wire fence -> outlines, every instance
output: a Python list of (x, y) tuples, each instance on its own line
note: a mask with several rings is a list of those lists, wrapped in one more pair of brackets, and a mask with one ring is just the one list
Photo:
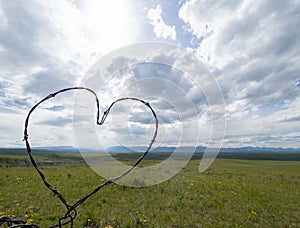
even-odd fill
[[(62, 227), (69, 224), (72, 228), (77, 214), (77, 207), (99, 191), (101, 189), (106, 186), (114, 183), (128, 174), (138, 165), (149, 152), (157, 136), (158, 128), (158, 120), (157, 116), (155, 112), (149, 103), (141, 99), (132, 97), (127, 97), (119, 99), (113, 102), (103, 114), (100, 121), (100, 115), (99, 100), (96, 93), (92, 90), (88, 88), (84, 87), (73, 87), (69, 88), (66, 88), (51, 94), (45, 97), (32, 107), (27, 116), (25, 121), (24, 138), (28, 155), (32, 164), (38, 173), (46, 187), (52, 191), (54, 195), (58, 197), (61, 202), (66, 208), (66, 213), (58, 219), (58, 223), (55, 225), (49, 227), (49, 228)], [(91, 93), (95, 96), (97, 112), (96, 123), (98, 125), (102, 125), (105, 121), (110, 111), (115, 104), (122, 101), (131, 100), (137, 101), (142, 103), (149, 108), (152, 113), (155, 120), (155, 131), (151, 140), (146, 150), (136, 161), (130, 168), (118, 176), (111, 178), (107, 180), (103, 183), (99, 185), (91, 192), (76, 202), (72, 205), (70, 205), (61, 193), (47, 181), (46, 177), (38, 165), (32, 154), (32, 151), (30, 146), (28, 134), (28, 130), (29, 120), (31, 115), (36, 108), (44, 102), (54, 97), (58, 94), (66, 92), (71, 90), (85, 90)], [(25, 228), (39, 228), (39, 226), (34, 224), (29, 224), (25, 221), (11, 218), (3, 215), (0, 219), (0, 226), (6, 224), (10, 228), (14, 228), (18, 227)]]

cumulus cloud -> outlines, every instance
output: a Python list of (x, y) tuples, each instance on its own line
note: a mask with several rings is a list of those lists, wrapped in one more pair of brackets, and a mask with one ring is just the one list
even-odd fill
[(28, 80), (27, 84), (26, 82), (23, 88), (24, 89), (24, 93), (38, 95), (38, 97), (45, 96), (53, 92), (63, 88), (70, 87), (76, 85), (76, 76), (78, 76), (71, 73), (73, 72), (69, 72), (68, 67), (62, 68), (63, 69), (59, 68), (52, 67), (54, 68), (46, 68), (38, 72), (31, 75), (30, 76), (30, 80)]
[[(13, 1), (0, 1), (0, 108), (1, 124), (1, 144), (6, 145), (16, 145), (16, 139), (22, 139), (23, 119), (32, 105), (48, 94), (64, 87), (78, 85), (81, 77), (90, 66), (104, 54), (121, 46), (138, 41), (138, 33), (145, 40), (161, 38), (186, 45), (191, 44), (189, 49), (201, 59), (213, 74), (221, 87), (226, 104), (227, 134), (225, 145), (239, 146), (251, 144), (260, 145), (299, 146), (299, 115), (300, 68), (299, 64), (300, 42), (298, 38), (300, 19), (300, 4), (296, 1), (227, 1), (189, 0), (175, 5), (172, 3), (120, 1), (115, 0), (104, 2), (92, 0), (55, 1), (48, 3), (40, 1), (28, 1), (20, 3)], [(157, 48), (147, 58), (157, 64), (142, 63), (132, 66), (131, 64), (140, 61), (131, 56), (117, 56), (109, 62), (102, 63), (108, 67), (98, 72), (90, 72), (96, 79), (86, 85), (100, 92), (101, 109), (105, 109), (114, 99), (123, 96), (133, 96), (148, 99), (159, 114), (161, 124), (160, 139), (168, 145), (176, 145), (179, 135), (175, 133), (178, 129), (185, 129), (185, 144), (192, 143), (196, 135), (200, 134), (200, 143), (206, 144), (210, 130), (210, 123), (223, 117), (223, 100), (216, 90), (216, 82), (210, 79), (203, 69), (197, 68), (190, 56), (171, 53)], [(36, 143), (58, 144), (72, 142), (71, 126), (67, 121), (71, 116), (73, 92), (65, 96), (59, 96), (42, 105), (40, 114), (34, 123), (33, 130), (39, 132), (39, 127), (43, 126), (44, 131), (36, 135)], [(129, 142), (134, 138), (137, 143), (147, 142), (152, 124), (151, 116), (143, 115), (144, 109), (138, 108), (133, 112), (121, 117), (120, 113), (130, 110), (130, 106), (120, 104), (114, 108), (114, 118), (125, 118), (129, 126), (116, 126), (108, 120), (107, 125), (102, 127), (99, 134), (108, 141), (114, 137), (110, 124)], [(94, 98), (82, 96), (85, 103), (90, 108), (87, 116), (79, 116), (78, 120), (82, 127), (94, 127)], [(201, 126), (199, 132), (189, 129), (189, 125), (179, 126), (195, 119), (195, 114), (199, 118), (197, 123), (192, 124)], [(93, 130), (86, 129), (86, 143)], [(56, 127), (62, 129), (54, 138)], [(189, 69), (193, 69), (192, 74), (185, 74)], [(110, 80), (106, 80), (103, 74), (109, 75)], [(215, 125), (215, 129), (222, 129), (221, 125)], [(135, 51), (146, 52), (146, 48)], [(175, 113), (180, 109), (181, 117)], [(179, 7), (178, 15), (173, 15)], [(90, 124), (83, 126), (88, 119)], [(180, 68), (172, 68), (174, 64)], [(69, 135), (64, 137), (63, 131)], [(18, 145), (23, 145), (20, 140)]]
[[(264, 101), (273, 101), (287, 97), (296, 96), (293, 87), (295, 82), (298, 78), (299, 66), (295, 63), (299, 56), (300, 43), (296, 37), (299, 31), (297, 24), (300, 22), (297, 16), (300, 6), (294, 2), (289, 2), (285, 3), (281, 2), (266, 1), (250, 2), (244, 1), (221, 3), (214, 1), (194, 1), (185, 2), (178, 15), (190, 26), (194, 34), (198, 36), (206, 36), (198, 48), (198, 55), (210, 66), (217, 76), (220, 76), (220, 82), (224, 81), (224, 92), (241, 99), (251, 99), (255, 98), (264, 99)], [(210, 29), (209, 35), (204, 27)], [(226, 85), (230, 80), (230, 86)]]
[[(178, 15), (187, 25), (189, 30), (202, 41), (195, 50), (196, 54), (204, 61), (220, 83), (227, 106), (228, 134), (232, 132), (243, 134), (247, 131), (262, 133), (274, 128), (277, 117), (283, 114), (281, 108), (291, 115), (285, 115), (285, 121), (298, 121), (299, 119), (291, 105), (283, 106), (287, 103), (296, 103), (299, 96), (299, 91), (296, 86), (299, 79), (300, 68), (297, 62), (300, 57), (300, 42), (297, 37), (299, 33), (300, 13), (300, 4), (294, 1), (283, 2), (279, 1), (232, 1), (228, 2), (197, 0), (186, 1), (179, 11)], [(272, 115), (267, 117), (263, 115), (266, 105), (279, 104), (280, 110), (269, 109)], [(286, 122), (275, 129), (284, 129), (288, 132), (299, 132), (300, 128), (293, 128)], [(251, 122), (252, 126), (247, 125), (247, 119)], [(239, 126), (242, 122), (244, 127)], [(260, 125), (266, 128), (261, 129)]]
[[(209, 138), (212, 125), (212, 120), (222, 119), (222, 114), (218, 116), (214, 107), (221, 103), (222, 105), (222, 97), (217, 98), (218, 87), (213, 87), (209, 77), (205, 73), (202, 65), (198, 66), (196, 60), (187, 56), (182, 56), (182, 52), (172, 50), (164, 51), (157, 47), (153, 53), (147, 53), (148, 58), (148, 62), (140, 62), (141, 60), (133, 55), (129, 55), (119, 56), (108, 61), (108, 66), (102, 70), (102, 63), (92, 71), (95, 72), (108, 72), (108, 77), (99, 93), (101, 97), (101, 105), (103, 110), (115, 99), (123, 97), (137, 97), (149, 101), (156, 112), (159, 120), (159, 133), (156, 145), (170, 146), (195, 144), (198, 139), (198, 134), (203, 141)], [(151, 135), (151, 128), (153, 131), (153, 117), (151, 113), (144, 105), (137, 106), (128, 101), (123, 103), (118, 103), (112, 110), (112, 119), (108, 121), (104, 131), (109, 132), (112, 137), (100, 141), (108, 147), (113, 140), (127, 146), (147, 144)], [(201, 89), (202, 85), (212, 90), (205, 95)], [(202, 122), (198, 121), (198, 116), (203, 116), (206, 115)], [(201, 134), (197, 131), (198, 125), (201, 125)], [(222, 136), (222, 128), (220, 127), (219, 136)], [(215, 111), (214, 116), (212, 116), (211, 109)], [(189, 76), (188, 69), (193, 72)], [(96, 73), (93, 77), (99, 78)], [(195, 84), (195, 80), (198, 80), (198, 84)], [(219, 113), (222, 113), (222, 109), (219, 109)], [(96, 85), (92, 79), (93, 83), (88, 83)], [(140, 49), (136, 52), (142, 52)], [(172, 66), (176, 63), (176, 67)]]
[[(105, 53), (120, 46), (130, 43), (137, 34), (134, 30), (137, 28), (132, 15), (131, 4), (127, 1), (118, 2), (114, 1), (103, 3), (94, 0), (86, 1), (52, 1), (48, 3), (41, 1), (29, 1), (20, 3), (16, 1), (0, 1), (0, 85), (1, 89), (0, 96), (0, 112), (10, 125), (17, 125), (17, 130), (12, 127), (10, 132), (5, 133), (10, 135), (11, 140), (17, 138), (23, 127), (17, 119), (23, 120), (24, 116), (31, 106), (43, 97), (64, 87), (75, 86), (86, 71), (96, 60)], [(72, 104), (72, 92), (66, 96), (60, 96), (59, 101), (69, 108)], [(43, 107), (51, 107), (57, 104), (58, 100), (49, 100)], [(68, 112), (66, 108), (55, 112), (53, 117), (59, 112)], [(5, 145), (11, 145), (10, 141), (6, 139)], [(45, 133), (40, 133), (41, 139)], [(19, 145), (24, 144), (19, 140)], [(48, 123), (44, 119), (42, 123)], [(72, 131), (69, 127), (66, 131)], [(74, 142), (69, 138), (70, 143)]]
[(148, 11), (147, 18), (148, 18), (150, 23), (153, 27), (153, 30), (157, 37), (167, 39), (171, 39), (176, 40), (176, 33), (175, 26), (166, 25), (162, 17), (162, 7), (159, 5), (157, 5), (156, 8), (152, 8)]
[(224, 139), (224, 144), (228, 147), (248, 147), (246, 146), (254, 147), (252, 146), (261, 147), (282, 147), (282, 142), (286, 143), (285, 144), (284, 148), (298, 148), (298, 146), (297, 142), (300, 138), (300, 134), (298, 133), (288, 133), (284, 134), (276, 133), (273, 133), (269, 134), (262, 134), (232, 135), (226, 135)]

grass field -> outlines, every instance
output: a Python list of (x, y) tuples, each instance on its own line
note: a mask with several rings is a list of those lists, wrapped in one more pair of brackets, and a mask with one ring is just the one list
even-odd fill
[[(163, 183), (153, 186), (141, 188), (126, 187), (118, 185), (110, 185), (104, 188), (90, 199), (78, 207), (78, 216), (75, 221), (74, 227), (222, 227), (300, 227), (300, 161), (268, 161), (220, 159), (216, 159), (212, 166), (204, 173), (198, 173), (199, 161), (193, 160), (179, 173), (171, 179)], [(56, 224), (58, 219), (65, 213), (65, 209), (57, 198), (45, 187), (32, 167), (8, 167), (1, 167), (0, 192), (0, 215), (6, 215), (30, 221), (42, 227), (46, 227)], [(42, 167), (48, 178), (64, 195), (71, 204), (94, 189), (95, 185), (105, 181), (84, 164), (60, 164)], [(148, 160), (141, 163), (146, 164), (154, 161)]]

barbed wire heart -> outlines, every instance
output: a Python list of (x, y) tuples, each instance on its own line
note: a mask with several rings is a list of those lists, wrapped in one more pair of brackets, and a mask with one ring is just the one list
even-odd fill
[[(132, 97), (127, 97), (118, 99), (111, 103), (107, 110), (103, 114), (100, 121), (100, 115), (99, 100), (96, 93), (91, 89), (84, 87), (72, 87), (60, 90), (45, 97), (32, 107), (27, 116), (25, 122), (24, 136), (24, 140), (26, 144), (27, 151), (30, 158), (31, 162), (41, 178), (47, 188), (51, 190), (60, 200), (65, 206), (67, 211), (63, 217), (59, 218), (58, 224), (50, 227), (51, 228), (57, 227), (61, 227), (68, 224), (73, 228), (73, 220), (76, 218), (77, 214), (76, 208), (97, 192), (102, 188), (110, 184), (114, 183), (123, 177), (131, 172), (143, 159), (147, 155), (155, 141), (158, 131), (158, 120), (157, 116), (155, 112), (149, 103), (141, 99)], [(30, 146), (28, 134), (28, 130), (29, 120), (31, 115), (36, 108), (44, 102), (54, 97), (58, 94), (66, 92), (72, 90), (85, 90), (91, 93), (95, 96), (97, 112), (96, 123), (98, 125), (103, 125), (111, 109), (116, 103), (128, 100), (132, 100), (137, 101), (142, 103), (148, 107), (152, 113), (155, 120), (155, 130), (152, 138), (147, 148), (143, 154), (139, 157), (131, 167), (122, 173), (118, 176), (110, 178), (103, 183), (99, 185), (91, 192), (76, 202), (72, 205), (69, 204), (62, 194), (56, 188), (51, 185), (42, 171), (35, 160)], [(23, 223), (23, 227), (39, 227), (33, 224), (32, 225)], [(22, 224), (17, 226), (18, 227), (22, 227)]]

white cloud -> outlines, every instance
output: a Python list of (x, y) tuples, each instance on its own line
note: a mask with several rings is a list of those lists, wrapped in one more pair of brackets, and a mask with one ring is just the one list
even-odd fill
[(5, 14), (2, 8), (0, 8), (0, 28), (1, 30), (5, 29), (7, 25), (7, 21), (5, 15)]
[(293, 133), (286, 133), (284, 134), (280, 133), (276, 133), (272, 132), (274, 133), (264, 134), (257, 134), (239, 135), (241, 134), (233, 135), (227, 135), (224, 140), (224, 144), (225, 146), (234, 148), (237, 147), (244, 147), (248, 146), (253, 147), (253, 146), (260, 147), (282, 147), (284, 141), (284, 147), (287, 148), (298, 148), (299, 146), (297, 142), (300, 138), (300, 134), (299, 132)]
[[(254, 135), (268, 134), (275, 130), (279, 133), (283, 132), (291, 134), (300, 132), (299, 128), (292, 125), (288, 121), (299, 121), (298, 114), (295, 113), (295, 105), (283, 106), (287, 103), (296, 104), (299, 98), (299, 89), (295, 84), (299, 80), (300, 68), (297, 62), (300, 58), (300, 40), (298, 39), (300, 19), (300, 3), (295, 1), (273, 1), (269, 0), (259, 1), (218, 1), (192, 0), (186, 2), (179, 11), (178, 15), (187, 25), (192, 33), (199, 38), (204, 39), (194, 51), (209, 68), (216, 77), (221, 86), (225, 98), (227, 113), (227, 134), (246, 135), (250, 132)], [(283, 111), (274, 110), (270, 107), (264, 108), (277, 103)], [(285, 116), (286, 122), (277, 122), (279, 116)], [(264, 113), (267, 108), (269, 113), (266, 117)]]
[[(0, 1), (0, 85), (1, 89), (0, 96), (1, 112), (4, 116), (14, 112), (11, 118), (7, 118), (1, 125), (9, 125), (13, 126), (4, 133), (11, 137), (2, 137), (3, 131), (0, 137), (4, 140), (0, 146), (11, 145), (11, 141), (18, 141), (19, 146), (24, 144), (16, 138), (16, 134), (22, 134), (24, 125), (15, 119), (22, 119), (31, 106), (44, 96), (68, 86), (75, 86), (89, 67), (105, 53), (135, 41), (138, 35), (138, 21), (135, 16), (131, 1), (115, 1), (101, 2), (92, 0), (86, 1), (75, 1), (53, 1), (49, 2), (37, 1), (26, 1), (21, 4), (15, 1)], [(72, 96), (67, 93), (67, 97), (59, 96), (58, 100), (52, 100), (47, 104), (54, 104), (60, 101), (66, 102), (66, 106), (71, 105)], [(66, 128), (66, 133), (71, 135), (72, 128)], [(69, 136), (70, 145), (74, 143)], [(65, 109), (58, 111), (64, 113)]]
[[(157, 38), (167, 39), (171, 42), (189, 43), (190, 38), (196, 40), (190, 49), (199, 56), (215, 76), (221, 87), (225, 99), (228, 135), (226, 144), (242, 146), (246, 144), (288, 146), (299, 147), (299, 118), (300, 43), (299, 39), (300, 5), (297, 1), (219, 1), (193, 0), (184, 2), (177, 15), (170, 15), (178, 5), (172, 11), (168, 8), (175, 5), (156, 2), (148, 3), (140, 1), (108, 1), (86, 0), (57, 1), (46, 2), (40, 1), (27, 1), (20, 4), (13, 1), (0, 1), (0, 87), (1, 145), (22, 145), (23, 121), (29, 108), (42, 97), (63, 87), (77, 85), (81, 77), (90, 66), (104, 54), (119, 47), (138, 41), (140, 36), (147, 41), (153, 36), (151, 25)], [(172, 100), (174, 105), (181, 107), (184, 120), (193, 119), (193, 113), (186, 108), (187, 103), (178, 95), (178, 91), (172, 88), (172, 83), (180, 86), (184, 94), (188, 95), (196, 106), (201, 125), (200, 134), (206, 136), (210, 130), (208, 125), (209, 121), (222, 115), (222, 111), (217, 111), (221, 106), (214, 97), (214, 90), (204, 77), (199, 86), (194, 83), (193, 78), (196, 74), (190, 78), (177, 75), (175, 71), (168, 71), (145, 65), (141, 67), (129, 69), (127, 73), (111, 81), (105, 89), (111, 97), (101, 97), (102, 108), (129, 86), (131, 93), (121, 95), (133, 95), (152, 98), (153, 104), (160, 114), (160, 121), (164, 122), (161, 135), (170, 131), (177, 118), (167, 113), (169, 108), (153, 95), (161, 96), (165, 101)], [(51, 135), (58, 129), (45, 126), (50, 121), (52, 126), (58, 125), (68, 134), (64, 139), (64, 131), (59, 131), (56, 138), (41, 134), (45, 141), (36, 139), (35, 143), (73, 143), (70, 124), (66, 124), (69, 117), (74, 93), (65, 96), (59, 96), (43, 106), (41, 117), (36, 120), (35, 129), (42, 125)], [(188, 67), (193, 67), (190, 60), (181, 56), (168, 55), (157, 50), (152, 60), (169, 64), (184, 64)], [(161, 80), (157, 83), (152, 84), (142, 80), (135, 86), (132, 82), (146, 77), (156, 75), (170, 83)], [(132, 132), (140, 132), (145, 125), (142, 116), (139, 112), (137, 118), (142, 122), (132, 124)], [(209, 96), (215, 113), (214, 117), (206, 107), (204, 92)], [(108, 128), (100, 127), (100, 134), (108, 140), (113, 136)], [(165, 142), (175, 145), (177, 136), (168, 135)], [(49, 112), (54, 105), (62, 105), (64, 108)], [(184, 140), (188, 141), (196, 133), (185, 131), (189, 133)], [(116, 59), (115, 65), (122, 65), (125, 59)], [(115, 67), (106, 70), (114, 74)], [(102, 85), (96, 83), (95, 88), (100, 89)], [(177, 16), (183, 19), (179, 24)], [(167, 20), (172, 21), (172, 25), (168, 24)], [(204, 137), (201, 142), (206, 142)]]
[[(99, 3), (99, 1), (83, 1), (80, 9), (69, 1), (51, 1), (51, 3), (45, 3), (42, 1), (27, 1), (21, 4), (11, 1), (5, 2), (1, 1), (0, 10), (1, 23), (5, 22), (8, 26), (1, 26), (0, 33), (0, 44), (1, 48), (0, 55), (0, 73), (5, 80), (18, 80), (20, 84), (55, 84), (56, 82), (69, 81), (64, 85), (76, 85), (79, 79), (92, 64), (104, 53), (131, 42), (136, 38), (135, 23), (131, 22), (134, 17), (131, 13), (129, 2), (124, 1), (120, 2), (110, 1), (110, 3)], [(52, 92), (53, 86), (48, 88), (44, 86), (36, 86), (34, 89), (36, 95), (38, 89), (43, 94)], [(42, 78), (35, 68), (42, 72), (48, 72)], [(22, 88), (18, 92), (18, 96), (22, 96)], [(26, 75), (26, 83), (21, 75)], [(13, 90), (13, 86), (7, 89)], [(26, 94), (31, 93), (27, 89)]]
[(176, 33), (175, 26), (172, 26), (165, 24), (164, 20), (162, 18), (162, 7), (159, 5), (157, 5), (156, 8), (152, 8), (148, 11), (147, 18), (148, 18), (150, 23), (153, 27), (153, 30), (157, 37), (167, 39), (171, 39), (176, 40)]
[(187, 1), (178, 12), (178, 16), (186, 23), (187, 23), (194, 34), (198, 37), (204, 37), (208, 35), (208, 34), (217, 30), (220, 25), (220, 21), (222, 20), (222, 23), (227, 20), (236, 6), (236, 1), (225, 2), (223, 1), (215, 1), (195, 0)]
[[(114, 54), (107, 61), (107, 67), (100, 63), (93, 67), (91, 77), (85, 82), (92, 88), (97, 88), (99, 77), (97, 72), (102, 72), (102, 76), (106, 79), (105, 84), (99, 94), (101, 95), (101, 104), (104, 98), (107, 107), (115, 98), (128, 97), (137, 97), (149, 101), (159, 117), (159, 134), (155, 146), (162, 145), (166, 146), (187, 145), (197, 145), (199, 135), (200, 141), (206, 141), (205, 145), (209, 145), (209, 138), (213, 128), (215, 137), (222, 137), (223, 133), (222, 122), (217, 120), (222, 118), (222, 96), (218, 96), (218, 88), (208, 73), (202, 68), (202, 64), (198, 65), (198, 59), (192, 57), (186, 52), (184, 53), (178, 49), (175, 50), (160, 44), (148, 44), (148, 49), (146, 48), (147, 44), (128, 47), (129, 55), (126, 51), (118, 52), (121, 56)], [(146, 107), (142, 106), (142, 112), (128, 114), (128, 110), (134, 110), (129, 107), (119, 104), (114, 108), (117, 112), (113, 114), (113, 121), (105, 123), (109, 126), (113, 125), (114, 129), (108, 130), (105, 126), (103, 131), (100, 128), (99, 135), (99, 142), (106, 146), (113, 145), (115, 141), (115, 134), (120, 144), (128, 146), (148, 144), (149, 134), (142, 134), (142, 130), (148, 130), (150, 121), (152, 121), (149, 128), (153, 128), (153, 119), (150, 112), (150, 116), (144, 114), (149, 112)], [(198, 122), (198, 115), (204, 115), (203, 113), (207, 114), (207, 118), (203, 122)], [(111, 137), (102, 138), (102, 131), (106, 135), (114, 135)], [(207, 87), (202, 91), (200, 90), (203, 85)], [(150, 61), (145, 63), (143, 57)], [(83, 134), (83, 131), (78, 131), (79, 134)], [(218, 146), (217, 139), (214, 145)], [(123, 122), (123, 127), (118, 124)], [(143, 140), (142, 144), (139, 143)]]
[(285, 123), (286, 122), (292, 125), (294, 125), (296, 130), (297, 128), (298, 127), (293, 124), (296, 122), (300, 122), (300, 111), (299, 113), (300, 107), (300, 96), (295, 99), (286, 103), (284, 106), (284, 108), (278, 111), (273, 113), (270, 117), (271, 118), (276, 122), (281, 122)]

